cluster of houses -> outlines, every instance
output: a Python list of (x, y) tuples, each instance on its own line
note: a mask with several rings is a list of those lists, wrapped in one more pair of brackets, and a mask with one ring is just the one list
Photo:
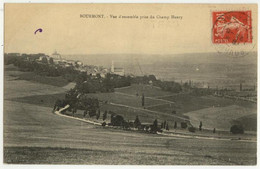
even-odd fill
[(69, 60), (62, 58), (61, 54), (60, 54), (56, 51), (50, 56), (43, 53), (34, 54), (30, 54), (10, 53), (6, 54), (9, 56), (15, 56), (19, 57), (20, 56), (24, 57), (27, 61), (35, 61), (39, 63), (45, 63), (57, 65), (64, 67), (72, 67), (76, 70), (80, 71), (81, 72), (87, 72), (85, 73), (90, 74), (93, 76), (95, 76), (99, 74), (101, 77), (105, 77), (107, 73), (116, 74), (122, 76), (126, 75), (125, 74), (124, 68), (120, 67), (116, 67), (114, 64), (114, 62), (113, 60), (110, 68), (105, 68), (101, 66), (88, 65), (84, 65), (81, 61)]
[(72, 68), (81, 72), (86, 72), (87, 74), (91, 74), (92, 76), (96, 76), (98, 73), (101, 77), (105, 77), (105, 75), (111, 70), (102, 67), (100, 66), (88, 65), (84, 65), (81, 61), (69, 60), (62, 58), (62, 57), (56, 50), (51, 56), (41, 53), (31, 55), (27, 55), (26, 60), (31, 61), (33, 60), (40, 63), (47, 62), (48, 64), (52, 64), (57, 65), (64, 67), (72, 67)]

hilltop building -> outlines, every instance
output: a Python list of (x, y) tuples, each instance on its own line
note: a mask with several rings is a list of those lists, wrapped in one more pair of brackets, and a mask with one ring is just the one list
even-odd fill
[(54, 63), (59, 63), (59, 61), (62, 61), (62, 58), (60, 54), (58, 53), (57, 53), (56, 49), (55, 51), (51, 56), (53, 59)]

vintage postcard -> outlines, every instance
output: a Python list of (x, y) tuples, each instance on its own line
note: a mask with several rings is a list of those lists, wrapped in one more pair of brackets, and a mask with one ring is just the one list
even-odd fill
[(34, 164), (119, 165), (243, 165), (257, 166), (257, 82), (258, 4), (110, 4), (4, 3), (4, 63), (3, 158), (4, 164)]

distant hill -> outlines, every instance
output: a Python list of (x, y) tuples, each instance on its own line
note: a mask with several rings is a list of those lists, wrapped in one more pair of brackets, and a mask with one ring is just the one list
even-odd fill
[(158, 78), (165, 80), (185, 81), (190, 80), (197, 82), (209, 83), (212, 86), (220, 86), (218, 87), (237, 85), (242, 82), (246, 85), (251, 86), (255, 85), (257, 80), (257, 52), (252, 52), (243, 57), (232, 57), (221, 55), (217, 53), (201, 53), (185, 54), (163, 55), (131, 54), (106, 54), (84, 55), (68, 55), (62, 57), (69, 59), (81, 60), (84, 64), (88, 64), (102, 66), (110, 68), (112, 60), (115, 62), (115, 66), (124, 67), (126, 74), (144, 75), (154, 74)]
[(113, 60), (119, 62), (125, 63), (126, 62), (138, 60), (139, 64), (143, 65), (144, 64), (150, 64), (160, 62), (164, 62), (164, 63), (169, 61), (178, 63), (182, 62), (191, 63), (246, 63), (256, 63), (257, 58), (257, 54), (256, 52), (252, 52), (247, 55), (243, 57), (232, 57), (221, 55), (217, 53), (188, 53), (182, 54), (164, 55), (152, 54), (154, 55), (142, 54), (103, 54), (83, 55), (76, 54), (78, 55), (65, 55), (62, 57), (69, 59), (81, 60), (83, 63), (104, 66), (110, 66), (112, 61)]

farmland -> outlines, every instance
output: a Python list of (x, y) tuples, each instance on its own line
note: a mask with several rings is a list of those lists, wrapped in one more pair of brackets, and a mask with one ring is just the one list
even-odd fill
[[(236, 119), (248, 116), (253, 116), (254, 118), (250, 118), (244, 122), (240, 120), (240, 123), (246, 126), (251, 123), (255, 124), (256, 118), (256, 104), (244, 101), (230, 99), (211, 96), (195, 96), (185, 93), (176, 94), (168, 92), (162, 91), (156, 87), (147, 85), (138, 85), (136, 84), (129, 87), (118, 89), (116, 89), (114, 93), (105, 93), (89, 94), (90, 97), (97, 98), (104, 103), (101, 106), (101, 111), (110, 110), (124, 117), (129, 120), (134, 120), (137, 115), (139, 116), (142, 122), (151, 123), (157, 118), (161, 122), (167, 120), (171, 129), (173, 126), (175, 121), (179, 122), (185, 119), (190, 119), (192, 124), (198, 128), (200, 121), (204, 122), (204, 127), (210, 130), (216, 129), (229, 131), (230, 127), (235, 123)], [(145, 104), (144, 109), (141, 104), (142, 94), (143, 92), (145, 96)], [(252, 127), (245, 127), (246, 130), (257, 130), (251, 126)], [(174, 109), (176, 113), (172, 113)]]
[[(5, 69), (4, 93), (4, 163), (27, 164), (133, 164), (146, 164), (199, 165), (207, 164), (214, 165), (256, 165), (256, 142), (253, 140), (240, 140), (196, 139), (177, 137), (171, 137), (110, 128), (105, 128), (63, 117), (58, 116), (52, 113), (53, 104), (57, 98), (62, 98), (68, 89), (62, 87), (39, 83), (30, 80), (18, 79), (16, 74), (24, 74), (16, 70)], [(110, 110), (123, 115), (126, 120), (133, 120), (137, 114), (142, 122), (152, 122), (155, 118), (172, 122), (176, 120), (176, 116), (188, 118), (185, 113), (203, 109), (218, 105), (222, 107), (232, 106), (236, 108), (234, 101), (222, 101), (221, 98), (213, 98), (212, 104), (205, 102), (210, 99), (204, 97), (198, 98), (197, 103), (195, 98), (186, 103), (183, 101), (186, 97), (182, 99), (181, 94), (176, 95), (148, 86), (135, 85), (128, 88), (117, 89), (114, 93), (102, 93), (91, 94), (90, 97), (98, 97), (101, 101), (101, 111)], [(140, 95), (143, 90), (146, 97), (145, 110), (140, 103), (141, 99)], [(252, 109), (255, 107), (244, 102), (241, 106)], [(170, 104), (173, 109), (176, 105), (177, 114), (172, 114)], [(168, 111), (165, 110), (163, 104), (169, 105)], [(237, 120), (241, 120), (244, 116), (240, 116)], [(196, 107), (188, 104), (193, 102)], [(244, 112), (251, 116), (251, 112)], [(250, 117), (247, 121), (255, 118)]]

